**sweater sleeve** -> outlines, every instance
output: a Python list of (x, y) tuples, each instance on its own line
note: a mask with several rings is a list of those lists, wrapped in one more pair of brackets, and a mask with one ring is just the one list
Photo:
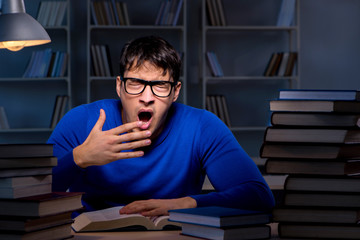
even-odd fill
[(195, 195), (191, 196), (196, 200), (198, 206), (206, 206), (215, 205), (266, 211), (270, 211), (275, 203), (273, 195), (270, 189), (255, 163), (242, 148), (226, 125), (222, 121), (212, 114), (207, 112), (199, 125), (199, 139), (202, 143), (199, 149), (198, 156), (205, 171), (210, 181), (214, 187), (216, 191), (207, 194)]
[(71, 185), (81, 173), (83, 170), (75, 164), (73, 157), (73, 149), (77, 146), (81, 144), (85, 140), (87, 135), (86, 128), (81, 127), (77, 128), (76, 126), (83, 126), (87, 124), (84, 120), (84, 114), (87, 114), (86, 109), (81, 106), (73, 109), (65, 115), (57, 125), (53, 132), (47, 142), (54, 145), (54, 154), (58, 159), (58, 164), (53, 170), (53, 191), (64, 191), (68, 190)]

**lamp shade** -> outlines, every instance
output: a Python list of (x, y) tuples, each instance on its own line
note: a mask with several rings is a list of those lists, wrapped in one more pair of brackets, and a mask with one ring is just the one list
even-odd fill
[[(32, 17), (26, 13), (24, 8), (23, 1), (13, 0), (5, 0), (3, 3), (3, 12), (0, 16), (0, 48), (8, 48), (9, 50), (16, 51), (21, 49), (24, 47), (38, 45), (47, 43), (51, 42), (50, 37), (40, 23), (38, 22)], [(15, 4), (11, 3), (15, 1)], [(5, 5), (8, 3), (10, 5)]]

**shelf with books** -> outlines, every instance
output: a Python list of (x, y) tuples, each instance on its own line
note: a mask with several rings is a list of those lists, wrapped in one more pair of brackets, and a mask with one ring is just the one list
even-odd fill
[[(0, 130), (0, 143), (18, 143), (45, 142), (51, 133), (52, 129), (50, 128), (51, 118), (54, 108), (54, 104), (57, 95), (64, 95), (71, 96), (70, 47), (70, 27), (69, 0), (61, 0), (47, 1), (38, 0), (25, 3), (26, 12), (41, 23), (51, 38), (51, 43), (32, 47), (25, 48), (17, 52), (13, 52), (3, 49), (0, 58), (0, 63), (2, 67), (0, 71), (0, 105), (5, 109), (10, 128)], [(67, 105), (68, 110), (71, 106), (70, 99)], [(29, 74), (31, 69), (33, 74)]]
[[(115, 81), (119, 71), (118, 61), (119, 61), (121, 49), (126, 42), (135, 38), (147, 35), (157, 35), (163, 37), (173, 45), (177, 49), (183, 60), (183, 71), (181, 75), (182, 89), (180, 97), (178, 101), (186, 103), (186, 97), (187, 82), (185, 77), (187, 72), (186, 61), (186, 41), (187, 34), (186, 23), (186, 0), (173, 0), (169, 1), (159, 0), (150, 2), (143, 0), (135, 2), (129, 1), (88, 0), (88, 20), (87, 39), (88, 59), (87, 64), (88, 68), (87, 91), (87, 102), (91, 102), (105, 98), (118, 98), (115, 89)], [(104, 16), (112, 18), (112, 21), (105, 22), (99, 21), (100, 17), (99, 13), (103, 7), (108, 8), (112, 11), (107, 11), (102, 10)], [(127, 14), (122, 11), (118, 10), (114, 12), (110, 9), (117, 9), (120, 4), (126, 10)], [(167, 21), (159, 19), (162, 14), (166, 15), (166, 12), (170, 16)], [(121, 23), (121, 15), (127, 16), (128, 20)], [(166, 4), (170, 4), (167, 10), (162, 10)]]
[[(202, 0), (202, 102), (204, 109), (206, 105), (206, 99), (208, 95), (220, 94), (225, 96), (227, 100), (231, 122), (231, 130), (243, 146), (248, 146), (250, 141), (254, 145), (244, 149), (251, 155), (256, 157), (263, 140), (261, 136), (269, 122), (268, 101), (276, 96), (278, 88), (299, 88), (300, 84), (299, 59), (298, 53), (300, 49), (299, 20), (299, 1), (271, 0), (242, 1), (218, 0)], [(217, 61), (212, 67), (208, 58), (208, 52), (213, 52), (216, 56)], [(280, 55), (277, 66), (269, 64), (274, 55)], [(220, 65), (223, 74), (215, 74), (214, 65)], [(266, 9), (266, 15), (260, 12)], [(293, 13), (286, 16), (286, 12)], [(271, 74), (266, 73), (271, 70)]]

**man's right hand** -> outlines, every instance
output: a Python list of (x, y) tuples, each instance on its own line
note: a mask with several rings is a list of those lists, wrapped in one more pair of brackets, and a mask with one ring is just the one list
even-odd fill
[(130, 131), (137, 128), (138, 128), (143, 124), (141, 121), (128, 123), (106, 131), (102, 130), (106, 118), (105, 111), (101, 108), (99, 118), (84, 143), (74, 148), (73, 153), (75, 163), (80, 167), (83, 168), (94, 165), (104, 165), (117, 160), (122, 159), (140, 157), (144, 155), (144, 151), (128, 151), (124, 152), (124, 150), (128, 150), (135, 149), (147, 146), (151, 144), (151, 140), (148, 138), (151, 136), (151, 132), (147, 130), (145, 131)]

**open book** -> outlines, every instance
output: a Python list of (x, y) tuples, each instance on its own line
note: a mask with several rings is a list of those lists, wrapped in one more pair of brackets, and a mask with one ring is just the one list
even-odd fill
[(157, 230), (161, 230), (166, 227), (172, 227), (181, 226), (180, 223), (172, 222), (168, 221), (169, 216), (145, 217), (140, 214), (119, 214), (119, 210), (123, 207), (119, 206), (96, 211), (89, 212), (85, 212), (76, 217), (72, 226), (73, 230), (77, 232), (96, 231), (116, 230), (127, 229), (135, 229), (136, 227), (140, 227), (137, 229)]

